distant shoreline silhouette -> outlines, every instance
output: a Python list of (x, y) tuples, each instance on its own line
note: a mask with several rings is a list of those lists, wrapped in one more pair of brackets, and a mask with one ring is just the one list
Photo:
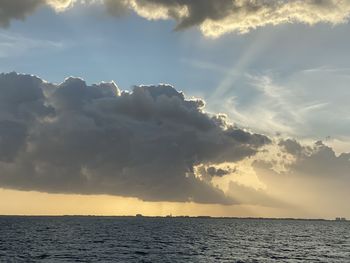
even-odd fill
[(86, 217), (117, 218), (128, 218), (133, 219), (131, 218), (139, 219), (156, 218), (168, 220), (175, 219), (221, 219), (226, 220), (224, 219), (245, 220), (274, 220), (289, 221), (293, 220), (298, 221), (325, 221), (346, 222), (350, 222), (350, 220), (348, 220), (344, 217), (337, 217), (333, 219), (317, 218), (297, 218), (285, 217), (287, 218), (282, 217), (278, 218), (270, 217), (228, 217), (206, 216), (192, 216), (184, 215), (176, 216), (172, 215), (158, 216), (151, 216), (139, 214), (134, 215), (136, 216), (132, 215), (0, 215), (0, 217), (34, 217), (32, 218), (39, 217), (37, 218), (44, 217), (73, 217), (82, 218)]

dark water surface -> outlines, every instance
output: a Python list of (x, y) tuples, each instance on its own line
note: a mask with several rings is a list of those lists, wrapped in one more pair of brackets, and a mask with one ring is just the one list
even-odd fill
[(279, 220), (230, 219), (163, 218), (132, 218), (110, 217), (0, 217), (0, 262), (350, 262), (350, 222)]

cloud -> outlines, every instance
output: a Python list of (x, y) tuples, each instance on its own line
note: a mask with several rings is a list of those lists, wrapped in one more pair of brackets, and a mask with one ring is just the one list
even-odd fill
[(232, 174), (236, 172), (236, 170), (229, 167), (222, 168), (213, 166), (214, 165), (201, 165), (197, 167), (195, 167), (195, 174), (196, 174), (203, 180), (208, 181), (206, 182), (211, 182), (213, 178), (217, 177), (219, 178)]
[[(227, 123), (223, 115), (211, 116), (204, 111), (205, 102), (199, 99), (187, 99), (184, 94), (165, 84), (154, 86), (135, 86), (132, 92), (120, 91), (114, 82), (88, 85), (81, 79), (70, 77), (60, 84), (48, 83), (35, 76), (10, 73), (0, 75), (0, 186), (6, 188), (51, 192), (89, 194), (106, 194), (135, 197), (151, 201), (191, 201), (201, 203), (233, 204), (238, 202), (211, 183), (196, 176), (194, 170), (196, 166), (238, 161), (254, 155), (264, 146), (272, 142), (264, 135), (244, 131)], [(222, 170), (215, 170), (216, 175), (223, 176)]]
[(42, 0), (30, 0), (26, 1), (18, 0), (4, 0), (0, 2), (0, 26), (8, 26), (10, 22), (11, 19), (19, 19), (23, 20), (26, 16), (32, 13), (37, 7), (43, 3)]
[(291, 176), (295, 178), (299, 177), (301, 178), (313, 180), (329, 180), (335, 182), (350, 182), (350, 153), (343, 153), (337, 154), (332, 147), (328, 146), (321, 141), (316, 141), (313, 145), (303, 144), (294, 139), (281, 139), (276, 147), (280, 147), (280, 152), (277, 152), (278, 159), (271, 156), (270, 159), (259, 160), (255, 161), (253, 165), (256, 169), (260, 169), (268, 171), (276, 171), (275, 167), (277, 164), (285, 167), (276, 174), (280, 174), (280, 177)]
[(294, 140), (288, 139), (286, 140), (282, 140), (279, 145), (283, 146), (286, 152), (290, 154), (295, 158), (295, 162), (291, 163), (289, 166), (289, 170), (293, 173), (301, 174), (305, 176), (314, 176), (319, 178), (322, 177), (343, 178), (350, 181), (350, 153), (342, 153), (337, 156), (334, 150), (330, 147), (326, 145), (321, 141), (315, 142), (313, 146), (304, 146)]
[(179, 30), (194, 26), (198, 26), (201, 31), (205, 36), (214, 38), (226, 33), (231, 32), (246, 33), (253, 29), (269, 25), (276, 25), (290, 23), (303, 23), (311, 25), (319, 23), (329, 23), (334, 25), (347, 22), (350, 12), (350, 2), (346, 0), (268, 0), (203, 0), (199, 1), (195, 0), (173, 0), (169, 1), (163, 0), (90, 0), (86, 1), (64, 0), (30, 0), (26, 1), (16, 0), (5, 0), (0, 3), (0, 24), (4, 26), (8, 25), (11, 19), (22, 19), (32, 12), (40, 5), (48, 5), (59, 11), (65, 10), (76, 2), (83, 4), (102, 2), (106, 7), (109, 14), (119, 16), (133, 10), (137, 15), (150, 20), (171, 19), (177, 21), (176, 29)]
[(57, 11), (61, 11), (65, 10), (73, 5), (78, 0), (45, 0), (46, 4), (47, 4), (53, 8)]
[(13, 189), (42, 191), (51, 193), (106, 194), (138, 198), (149, 201), (168, 201), (225, 204), (239, 204), (292, 209), (304, 209), (314, 217), (331, 217), (349, 210), (346, 200), (350, 178), (350, 153), (336, 154), (332, 148), (319, 141), (310, 146), (293, 139), (269, 138), (263, 135), (243, 130), (228, 122), (224, 114), (212, 115), (205, 112), (205, 103), (202, 99), (189, 98), (169, 85), (137, 86), (131, 91), (121, 91), (114, 82), (87, 85), (82, 79), (71, 77), (59, 84), (49, 83), (35, 76), (10, 73), (0, 75), (0, 187)]
[(219, 168), (217, 170), (215, 167), (211, 166), (212, 167), (207, 168), (206, 172), (211, 176), (217, 176), (221, 177), (229, 173), (229, 171)]
[[(319, 140), (312, 145), (305, 145), (293, 139), (284, 139), (279, 142), (281, 152), (277, 154), (278, 158), (271, 156), (270, 160), (259, 161), (255, 161), (253, 166), (259, 179), (267, 186), (267, 191), (271, 192), (280, 200), (285, 200), (305, 209), (306, 213), (310, 213), (311, 216), (328, 217), (334, 217), (340, 214), (346, 216), (350, 216), (349, 212), (350, 207), (348, 202), (344, 201), (348, 199), (348, 187), (350, 183), (350, 153), (342, 153), (337, 155), (333, 149)], [(275, 168), (276, 165), (285, 165), (285, 170), (277, 172)]]
[(174, 0), (170, 1), (160, 0), (104, 0), (108, 10), (119, 10), (121, 4), (132, 10), (142, 17), (152, 20), (163, 19), (174, 19), (178, 23), (176, 29), (182, 29), (194, 26), (198, 26), (203, 34), (208, 37), (217, 37), (225, 33), (232, 32), (246, 33), (252, 29), (268, 25), (275, 25), (289, 23), (303, 23), (311, 25), (322, 22), (333, 24), (339, 24), (347, 21), (350, 13), (350, 2), (346, 0), (281, 0), (274, 0), (270, 1), (262, 0), (204, 0), (200, 1), (192, 0)]
[(73, 4), (74, 0), (24, 0), (26, 1), (20, 0), (0, 0), (0, 26), (7, 27), (12, 19), (17, 19), (21, 20), (25, 19), (28, 15), (32, 14), (39, 6), (46, 5), (50, 6), (56, 10), (61, 11), (67, 8)]

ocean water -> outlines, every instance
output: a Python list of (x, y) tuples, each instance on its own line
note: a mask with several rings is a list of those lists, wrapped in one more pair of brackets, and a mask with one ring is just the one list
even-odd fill
[(234, 219), (168, 218), (133, 218), (111, 217), (0, 217), (0, 262), (350, 262), (350, 222), (279, 220)]

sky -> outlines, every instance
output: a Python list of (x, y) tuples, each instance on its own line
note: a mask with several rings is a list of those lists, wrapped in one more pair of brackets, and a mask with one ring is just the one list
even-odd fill
[(191, 215), (332, 218), (340, 216), (350, 217), (347, 191), (350, 181), (350, 121), (349, 115), (350, 43), (349, 29), (350, 1), (321, 0), (291, 1), (205, 0), (201, 1), (181, 0), (76, 0), (3, 0), (0, 4), (0, 124), (0, 214), (43, 214), (154, 215)]

